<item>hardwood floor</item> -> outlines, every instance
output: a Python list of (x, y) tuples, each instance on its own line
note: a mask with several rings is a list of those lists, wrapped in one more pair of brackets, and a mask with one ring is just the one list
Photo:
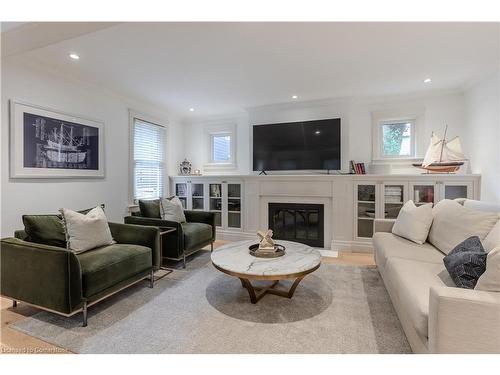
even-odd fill
[[(0, 354), (6, 354), (10, 353), (17, 354), (26, 354), (35, 353), (39, 354), (46, 353), (52, 354), (65, 353), (70, 353), (63, 349), (10, 328), (9, 325), (37, 313), (39, 310), (20, 302), (16, 308), (12, 308), (12, 301), (5, 298), (0, 298)], [(374, 259), (372, 254), (362, 253), (342, 252), (341, 250), (337, 258), (327, 257), (323, 257), (323, 262), (330, 264), (352, 265), (357, 266), (375, 267)], [(225, 243), (220, 241), (216, 241), (214, 247), (220, 246)]]

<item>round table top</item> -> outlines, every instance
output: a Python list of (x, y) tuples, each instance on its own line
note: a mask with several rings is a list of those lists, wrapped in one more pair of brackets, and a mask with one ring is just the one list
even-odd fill
[(235, 276), (254, 278), (270, 278), (274, 276), (283, 278), (292, 277), (297, 277), (301, 274), (306, 274), (313, 271), (319, 267), (321, 260), (321, 255), (318, 251), (304, 244), (300, 243), (281, 240), (276, 242), (286, 247), (286, 251), (285, 255), (275, 258), (261, 258), (253, 256), (249, 253), (249, 246), (256, 243), (256, 240), (248, 240), (228, 244), (214, 250), (211, 255), (212, 262), (219, 270)]

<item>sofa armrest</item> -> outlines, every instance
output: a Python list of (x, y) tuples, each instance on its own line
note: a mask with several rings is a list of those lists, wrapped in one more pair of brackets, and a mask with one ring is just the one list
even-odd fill
[(395, 222), (395, 219), (375, 219), (374, 222), (374, 233), (379, 232), (385, 232), (390, 233), (392, 232), (392, 228)]
[(138, 225), (130, 224), (114, 223), (110, 222), (109, 225), (113, 238), (117, 243), (126, 244), (131, 244), (144, 246), (152, 249), (152, 254), (153, 266), (155, 270), (159, 269), (161, 262), (161, 252), (159, 231), (157, 227)]
[(61, 313), (68, 314), (80, 308), (83, 301), (82, 292), (81, 269), (79, 260), (74, 253), (63, 248), (29, 242), (16, 238), (1, 239), (0, 253), (1, 267), (1, 295), (14, 299), (22, 301)]
[(216, 232), (215, 217), (215, 213), (206, 211), (200, 211), (186, 210), (184, 211), (186, 218), (187, 222), (194, 222), (203, 223), (211, 225), (212, 229), (212, 240), (215, 240)]
[(429, 353), (500, 353), (500, 293), (448, 287), (431, 287), (429, 299)]

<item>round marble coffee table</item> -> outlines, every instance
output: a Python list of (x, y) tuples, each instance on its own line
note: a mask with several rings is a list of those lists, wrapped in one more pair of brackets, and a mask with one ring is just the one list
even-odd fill
[[(239, 278), (243, 287), (247, 289), (250, 299), (253, 304), (257, 303), (265, 294), (272, 294), (287, 298), (291, 298), (301, 280), (308, 274), (319, 268), (321, 261), (321, 256), (318, 251), (306, 245), (300, 243), (280, 240), (276, 242), (286, 247), (286, 251), (285, 255), (277, 258), (260, 258), (250, 255), (249, 250), (249, 246), (256, 243), (256, 240), (250, 240), (231, 243), (223, 246), (213, 251), (211, 255), (212, 262), (216, 269), (222, 272)], [(275, 289), (279, 282), (285, 279), (296, 279), (288, 291)], [(251, 284), (250, 280), (268, 280), (273, 282), (266, 287), (256, 287)]]

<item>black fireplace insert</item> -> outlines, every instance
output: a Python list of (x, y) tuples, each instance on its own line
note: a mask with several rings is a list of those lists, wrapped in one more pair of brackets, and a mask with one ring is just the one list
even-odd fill
[(273, 230), (273, 239), (288, 240), (303, 243), (313, 247), (324, 247), (324, 209), (322, 204), (283, 203), (268, 203), (269, 228)]

